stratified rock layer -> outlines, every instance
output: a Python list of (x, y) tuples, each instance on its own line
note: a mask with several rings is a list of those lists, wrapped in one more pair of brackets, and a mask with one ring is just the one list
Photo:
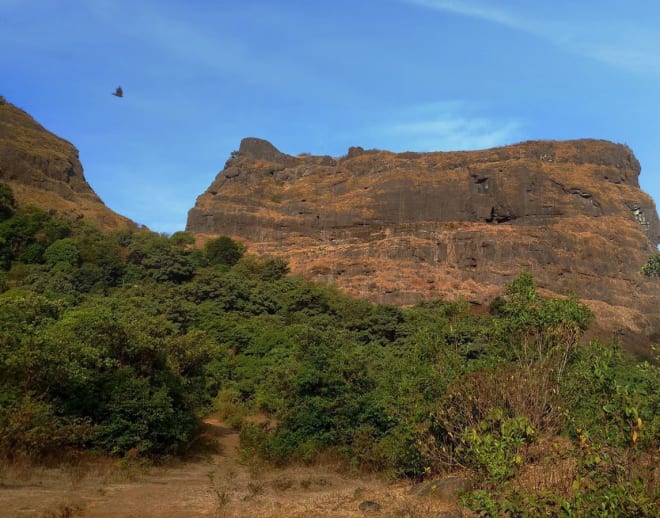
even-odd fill
[(77, 149), (71, 144), (48, 131), (39, 124), (29, 115), (6, 101), (0, 96), (0, 182), (8, 184), (12, 189), (19, 204), (28, 204), (68, 218), (77, 218), (84, 217), (95, 222), (104, 230), (113, 230), (136, 227), (133, 222), (107, 208), (85, 180)]
[(605, 141), (585, 140), (563, 142), (537, 141), (473, 152), (396, 153), (351, 148), (345, 157), (285, 155), (265, 141), (252, 138), (242, 140), (241, 146), (189, 213), (187, 230), (202, 235), (230, 235), (247, 243), (253, 252), (288, 258), (293, 272), (311, 279), (332, 283), (350, 294), (380, 302), (406, 304), (429, 298), (465, 299), (478, 304), (489, 303), (509, 281), (524, 271), (530, 271), (547, 294), (563, 295), (576, 294), (596, 311), (602, 330), (636, 340), (660, 331), (656, 308), (660, 298), (659, 282), (647, 279), (638, 272), (660, 240), (660, 225), (653, 200), (639, 189), (640, 165), (629, 148)]

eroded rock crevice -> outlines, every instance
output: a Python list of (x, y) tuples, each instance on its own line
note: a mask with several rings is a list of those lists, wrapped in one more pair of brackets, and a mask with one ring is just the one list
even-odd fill
[(592, 306), (611, 333), (638, 335), (660, 327), (656, 309), (660, 302), (660, 290), (639, 275), (639, 269), (660, 241), (660, 224), (653, 200), (639, 189), (640, 165), (628, 147), (601, 140), (583, 140), (563, 142), (535, 141), (478, 152), (396, 153), (352, 147), (343, 158), (286, 155), (266, 141), (248, 139), (189, 212), (187, 231), (213, 235), (227, 234), (246, 242), (253, 252), (281, 256), (290, 261), (293, 272), (324, 282), (333, 282), (348, 293), (380, 302), (409, 304), (428, 298), (462, 298), (484, 305), (501, 292), (503, 286), (522, 271), (532, 272), (545, 292), (561, 295), (577, 294)]

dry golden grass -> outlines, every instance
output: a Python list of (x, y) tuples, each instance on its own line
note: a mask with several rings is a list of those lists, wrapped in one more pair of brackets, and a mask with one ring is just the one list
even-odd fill
[(185, 517), (212, 516), (232, 518), (253, 517), (257, 518), (332, 517), (343, 518), (362, 517), (372, 514), (359, 509), (364, 501), (375, 501), (382, 507), (376, 516), (421, 518), (454, 509), (456, 504), (431, 497), (420, 497), (409, 493), (414, 483), (407, 481), (393, 482), (381, 476), (352, 473), (344, 461), (332, 456), (320, 456), (314, 464), (275, 468), (255, 460), (242, 461), (238, 451), (238, 434), (217, 420), (207, 419), (205, 427), (206, 445), (188, 460), (155, 467), (144, 466), (136, 459), (115, 460), (104, 458), (82, 458), (49, 466), (35, 466), (26, 462), (9, 464), (0, 467), (0, 496), (3, 502), (3, 516), (83, 517)]
[[(597, 320), (603, 324), (600, 337), (607, 339), (621, 331), (639, 337), (659, 324), (644, 317), (659, 303), (657, 290), (649, 288), (644, 296), (630, 297), (645, 284), (638, 271), (650, 252), (649, 239), (653, 239), (632, 216), (630, 202), (642, 205), (652, 225), (656, 225), (652, 199), (638, 189), (639, 165), (628, 148), (597, 139), (564, 142), (536, 141), (482, 151), (438, 153), (394, 153), (382, 151), (354, 151), (322, 168), (312, 159), (291, 158), (290, 164), (277, 164), (241, 157), (232, 163), (232, 174), (239, 170), (241, 175), (230, 180), (220, 175), (213, 184), (213, 195), (202, 193), (192, 213), (205, 216), (196, 220), (207, 233), (208, 215), (223, 216), (215, 219), (218, 233), (232, 230), (236, 239), (247, 242), (249, 252), (288, 259), (293, 273), (315, 281), (334, 284), (350, 295), (381, 302), (406, 305), (425, 299), (467, 300), (484, 305), (490, 303), (516, 275), (529, 270), (550, 296), (577, 294), (593, 302)], [(520, 218), (505, 225), (487, 221), (491, 206)], [(474, 178), (490, 179), (489, 192), (475, 191)], [(630, 308), (624, 315), (618, 308)]]
[(101, 229), (110, 231), (136, 227), (135, 223), (107, 208), (94, 192), (85, 179), (82, 166), (78, 158), (78, 151), (68, 142), (47, 131), (26, 113), (8, 103), (0, 103), (0, 182), (7, 183), (12, 189), (19, 205), (32, 205), (52, 213), (56, 213), (66, 218), (74, 219), (84, 217), (96, 223)]
[(515, 480), (514, 485), (522, 488), (528, 492), (533, 493), (551, 492), (569, 500), (573, 490), (572, 486), (577, 474), (577, 461), (573, 451), (573, 446), (569, 440), (556, 436), (551, 437), (543, 438), (528, 447), (525, 453), (526, 462)]

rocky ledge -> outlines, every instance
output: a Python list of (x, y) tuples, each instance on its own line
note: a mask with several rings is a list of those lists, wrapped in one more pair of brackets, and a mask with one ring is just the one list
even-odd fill
[(600, 334), (612, 335), (643, 348), (660, 333), (660, 285), (638, 272), (660, 241), (660, 225), (653, 200), (639, 188), (640, 165), (628, 147), (601, 140), (535, 141), (481, 151), (460, 152), (402, 153), (351, 148), (345, 157), (286, 155), (264, 140), (247, 137), (188, 214), (187, 231), (204, 235), (229, 235), (244, 241), (252, 252), (287, 258), (294, 273), (316, 280), (334, 284), (347, 293), (374, 301), (404, 305), (431, 298), (465, 299), (478, 306), (490, 303), (503, 286), (523, 271), (531, 272), (546, 295), (577, 295), (596, 311)]

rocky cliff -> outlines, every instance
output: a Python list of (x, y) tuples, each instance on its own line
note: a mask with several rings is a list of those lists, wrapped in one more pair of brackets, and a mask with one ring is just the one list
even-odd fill
[(30, 116), (0, 97), (0, 182), (8, 184), (12, 189), (19, 204), (29, 204), (69, 218), (77, 218), (84, 217), (95, 222), (104, 230), (113, 230), (136, 227), (133, 222), (107, 208), (86, 181), (76, 148), (68, 142), (47, 131)]
[(660, 225), (653, 200), (639, 189), (640, 165), (629, 148), (605, 141), (585, 140), (563, 142), (537, 141), (481, 151), (465, 152), (399, 153), (351, 148), (345, 157), (284, 155), (266, 141), (250, 138), (245, 139), (189, 213), (187, 231), (205, 235), (229, 235), (244, 241), (253, 252), (288, 258), (293, 272), (315, 280), (331, 283), (353, 295), (384, 303), (405, 304), (436, 297), (463, 298), (477, 304), (487, 304), (521, 271), (531, 271), (546, 294), (567, 295), (576, 294), (595, 310), (601, 330), (633, 343), (660, 331), (660, 321), (656, 309), (660, 300), (660, 285), (640, 275), (639, 270), (660, 241)]

